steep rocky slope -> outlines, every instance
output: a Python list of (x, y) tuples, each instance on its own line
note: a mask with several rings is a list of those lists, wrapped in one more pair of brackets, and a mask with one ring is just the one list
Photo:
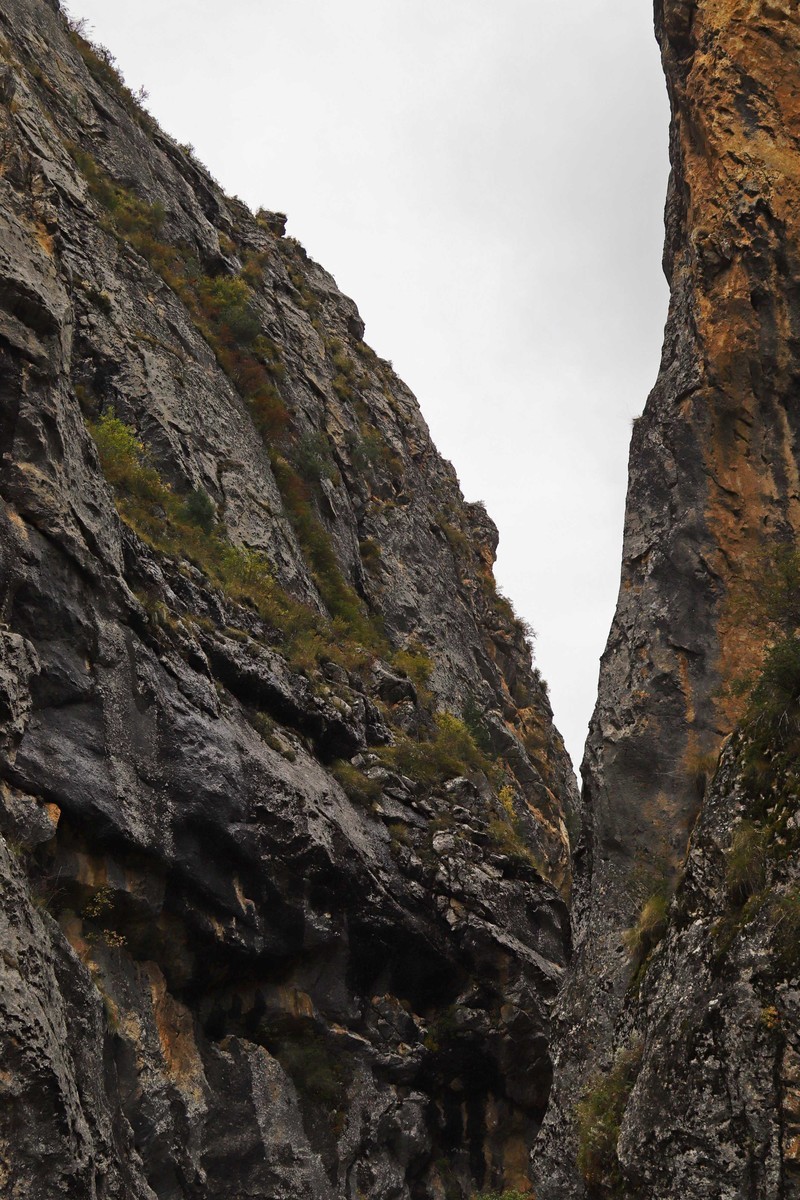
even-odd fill
[[(800, 33), (795, 5), (779, 0), (658, 0), (656, 21), (673, 111), (665, 263), (672, 293), (660, 375), (632, 438), (621, 591), (600, 675), (599, 694), (584, 762), (583, 832), (576, 856), (576, 962), (558, 1012), (556, 1089), (537, 1155), (540, 1196), (789, 1196), (792, 1191), (796, 1097), (793, 991), (783, 982), (785, 1004), (762, 990), (760, 973), (778, 975), (762, 926), (721, 966), (709, 929), (731, 918), (723, 850), (733, 852), (741, 805), (732, 764), (700, 806), (722, 742), (743, 713), (734, 684), (760, 663), (765, 633), (760, 605), (771, 548), (794, 542), (800, 523), (798, 448), (800, 353)], [(650, 967), (639, 1001), (639, 973), (665, 922), (664, 909), (688, 859), (687, 874), (663, 953)], [(774, 1027), (759, 1021), (759, 1005), (776, 1012)], [(641, 1063), (641, 1073), (624, 1121), (621, 1113)]]
[(163, 134), (122, 85), (109, 59), (68, 27), (54, 0), (4, 0), (0, 8), (0, 370), (2, 381), (0, 715), (3, 750), (0, 790), (0, 1054), (0, 1190), (5, 1197), (136, 1198), (467, 1197), (483, 1186), (522, 1186), (550, 1087), (549, 1013), (568, 958), (569, 822), (576, 807), (574, 780), (522, 627), (492, 581), (497, 534), (482, 506), (465, 504), (452, 468), (436, 454), (413, 396), (366, 345), (357, 309), (284, 231), (282, 217), (229, 199), (190, 154)]

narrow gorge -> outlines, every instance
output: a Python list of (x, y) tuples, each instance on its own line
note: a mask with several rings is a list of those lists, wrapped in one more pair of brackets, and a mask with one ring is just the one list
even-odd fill
[(529, 631), (493, 580), (498, 533), (482, 505), (465, 503), (454, 470), (436, 451), (414, 396), (368, 345), (357, 308), (287, 232), (285, 216), (229, 198), (190, 151), (167, 136), (125, 85), (111, 58), (50, 0), (0, 0), (0, 498), (0, 1195), (14, 1200), (576, 1200), (583, 1198), (774, 1200), (800, 1195), (800, 793), (797, 778), (800, 743), (800, 468), (800, 19), (792, 0), (656, 0), (656, 24), (673, 112), (664, 260), (672, 298), (659, 379), (633, 432), (621, 586), (585, 757), (581, 796), (530, 647)]

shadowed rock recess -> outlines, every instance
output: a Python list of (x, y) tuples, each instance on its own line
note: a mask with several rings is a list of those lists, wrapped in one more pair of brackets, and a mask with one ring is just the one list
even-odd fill
[(569, 825), (578, 809), (574, 779), (521, 623), (493, 583), (496, 531), (481, 505), (464, 503), (453, 469), (437, 455), (413, 396), (365, 343), (358, 311), (272, 214), (227, 198), (191, 154), (164, 135), (122, 84), (108, 55), (86, 43), (51, 1), (3, 0), (0, 6), (0, 274), (1, 472), (0, 780), (0, 1192), (5, 1197), (124, 1200), (466, 1197), (481, 1189), (523, 1187), (550, 1086), (549, 1014), (568, 959)]

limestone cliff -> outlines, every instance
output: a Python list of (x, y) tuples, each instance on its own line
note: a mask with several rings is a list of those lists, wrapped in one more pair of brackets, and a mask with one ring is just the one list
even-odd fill
[[(560, 1005), (556, 1043), (557, 1083), (536, 1158), (542, 1198), (588, 1195), (750, 1197), (793, 1195), (781, 1115), (781, 1062), (794, 1061), (796, 1014), (780, 1009), (783, 1048), (759, 1025), (752, 959), (769, 955), (769, 939), (754, 937), (738, 961), (712, 983), (704, 968), (714, 959), (709, 926), (730, 916), (719, 847), (730, 849), (741, 812), (731, 798), (731, 775), (701, 804), (723, 740), (743, 713), (734, 683), (759, 666), (764, 642), (759, 603), (770, 549), (794, 542), (800, 523), (798, 452), (800, 353), (800, 32), (795, 4), (780, 0), (658, 0), (656, 23), (672, 106), (671, 177), (667, 204), (665, 266), (672, 294), (660, 374), (632, 438), (621, 586), (584, 762), (583, 830), (576, 856), (576, 962)], [(676, 906), (667, 950), (651, 967), (639, 1007), (638, 978), (689, 853), (684, 899)], [(594, 1152), (591, 1095), (607, 1101), (605, 1160)], [(640, 1063), (644, 1063), (628, 1116), (621, 1116)], [(737, 1043), (731, 1031), (741, 1017), (749, 1023)]]
[(437, 455), (413, 396), (366, 344), (358, 311), (268, 210), (253, 215), (159, 129), (122, 84), (110, 59), (69, 28), (55, 0), (4, 0), (0, 5), (0, 452), (0, 716), (3, 753), (0, 771), (0, 1191), (7, 1197), (125, 1198), (470, 1197), (478, 1188), (522, 1186), (550, 1087), (549, 1014), (569, 954), (567, 821), (576, 803), (574, 780), (521, 624), (492, 581), (497, 534), (481, 505), (464, 503), (453, 469)]
[(468, 1200), (480, 1192), (534, 1187), (537, 1200), (624, 1196), (636, 1200), (776, 1200), (800, 1195), (800, 790), (800, 455), (800, 23), (790, 0), (656, 0), (656, 23), (673, 111), (665, 263), (672, 294), (660, 374), (632, 439), (621, 587), (585, 757), (582, 805), (521, 623), (492, 580), (497, 533), (481, 505), (464, 503), (453, 469), (437, 455), (413, 396), (367, 345), (358, 311), (269, 210), (251, 213), (157, 127), (100, 51), (66, 22), (55, 0), (0, 2), (0, 498), (0, 1095), (0, 1192), (11, 1197), (135, 1200), (241, 1199)]

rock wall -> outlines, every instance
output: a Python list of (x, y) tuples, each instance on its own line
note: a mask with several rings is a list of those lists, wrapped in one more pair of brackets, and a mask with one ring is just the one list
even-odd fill
[[(750, 1197), (754, 1200), (800, 1196), (800, 1020), (798, 983), (800, 934), (798, 898), (798, 807), (795, 767), (786, 768), (787, 753), (776, 771), (754, 769), (753, 743), (744, 734), (734, 736), (705, 799), (663, 939), (643, 965), (629, 998), (626, 1043), (638, 1048), (635, 1081), (621, 1118), (618, 1145), (617, 1194), (645, 1197)], [(797, 762), (796, 738), (787, 757)], [(780, 755), (777, 742), (771, 739), (771, 754)]]
[[(621, 585), (615, 618), (600, 670), (599, 695), (584, 759), (583, 829), (576, 855), (575, 964), (559, 1007), (555, 1050), (557, 1087), (535, 1157), (541, 1198), (589, 1195), (698, 1196), (790, 1195), (776, 1149), (769, 1182), (746, 1184), (752, 1132), (732, 1097), (708, 1100), (722, 1076), (706, 1077), (682, 1056), (688, 1040), (708, 1034), (703, 975), (695, 977), (697, 944), (678, 934), (658, 968), (664, 975), (649, 993), (644, 1064), (652, 1103), (657, 1085), (665, 1090), (661, 1107), (638, 1110), (638, 1130), (619, 1143), (628, 1175), (600, 1178), (575, 1163), (584, 1151), (577, 1129), (581, 1101), (602, 1076), (612, 1078), (633, 1035), (637, 963), (625, 939), (651, 898), (668, 896), (685, 866), (692, 828), (726, 821), (722, 796), (701, 805), (720, 747), (743, 711), (732, 684), (759, 664), (765, 634), (757, 619), (769, 548), (794, 539), (800, 524), (798, 476), (800, 277), (798, 203), (800, 196), (800, 32), (795, 5), (762, 0), (658, 0), (656, 23), (672, 107), (671, 164), (664, 263), (672, 291), (660, 374), (632, 437)], [(748, 1073), (751, 1045), (727, 1045), (725, 1071)], [(770, 1090), (755, 1091), (769, 1110), (758, 1119), (780, 1124), (779, 1109)], [(737, 1020), (736, 1003), (719, 1000), (720, 1021), (730, 1030)], [(676, 1105), (684, 1146), (670, 1143), (676, 1127), (665, 1106)], [(684, 1041), (672, 1040), (678, 1024)]]
[(465, 504), (452, 468), (437, 455), (413, 396), (366, 345), (357, 308), (285, 232), (280, 213), (252, 214), (158, 128), (122, 84), (109, 58), (69, 28), (54, 0), (5, 0), (0, 9), (0, 370), (3, 400), (0, 421), (0, 736), (0, 921), (0, 1191), (10, 1198), (346, 1197), (458, 1199), (485, 1187), (522, 1187), (550, 1088), (549, 1015), (568, 958), (569, 822), (576, 809), (575, 783), (521, 624), (493, 584), (496, 531), (481, 505)]
[[(0, 1190), (10, 1197), (140, 1200), (218, 1197), (469, 1200), (479, 1191), (534, 1188), (537, 1200), (601, 1197), (777, 1200), (800, 1195), (800, 876), (797, 869), (800, 679), (796, 557), (782, 629), (764, 618), (776, 548), (792, 551), (800, 524), (797, 436), (800, 419), (800, 28), (789, 0), (657, 0), (656, 22), (673, 110), (665, 263), (672, 296), (659, 378), (633, 433), (621, 586), (585, 757), (582, 804), (525, 633), (491, 576), (498, 535), (481, 505), (464, 503), (453, 469), (437, 455), (413, 396), (366, 344), (358, 311), (269, 210), (252, 214), (155, 125), (102, 52), (68, 25), (54, 0), (6, 0), (0, 11), (0, 379), (0, 740), (0, 1090)], [(762, 669), (762, 682), (748, 703), (736, 682)]]

